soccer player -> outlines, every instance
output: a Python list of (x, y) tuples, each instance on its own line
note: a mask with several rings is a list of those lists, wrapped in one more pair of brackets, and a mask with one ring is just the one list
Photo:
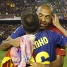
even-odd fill
[[(16, 47), (13, 47), (8, 51), (1, 64), (1, 67), (25, 67), (27, 62), (27, 63), (32, 55), (33, 52), (33, 49), (32, 49), (34, 45), (34, 41), (36, 37), (35, 37), (34, 33), (35, 33), (36, 31), (38, 31), (39, 28), (39, 21), (38, 21), (38, 17), (36, 13), (34, 10), (31, 10), (31, 9), (26, 9), (22, 12), (22, 16), (21, 18), (23, 22), (23, 29), (25, 29), (26, 32), (26, 35), (20, 37), (18, 37), (18, 40), (19, 42), (17, 44), (20, 44), (20, 47), (16, 48)], [(12, 41), (13, 43), (15, 42), (17, 38), (15, 40)], [(4, 59), (6, 59), (5, 61)], [(20, 51), (18, 52), (18, 51)], [(20, 53), (22, 53), (20, 54)], [(19, 58), (19, 57), (21, 57)], [(11, 41), (10, 41), (11, 42)]]
[[(56, 21), (58, 23), (57, 21), (59, 20), (57, 18), (55, 14), (55, 19), (52, 17), (54, 15), (52, 14), (53, 12), (52, 12), (51, 8), (48, 5), (42, 5), (38, 8), (37, 13), (39, 19), (39, 23), (40, 23), (40, 29), (45, 30), (46, 29), (46, 30), (50, 28), (51, 30), (53, 30), (57, 32), (58, 31), (58, 29), (60, 30), (61, 29), (62, 31), (60, 31), (64, 33), (64, 30), (62, 30), (59, 24), (58, 25), (56, 25), (56, 27), (55, 27), (52, 25), (51, 21), (53, 21), (54, 26), (56, 24)], [(10, 47), (12, 47), (12, 46), (16, 46), (17, 48), (18, 44), (17, 44), (18, 43), (18, 40), (16, 40), (16, 42), (14, 42), (14, 44), (12, 45), (9, 43), (10, 39), (11, 41), (16, 38), (21, 36), (20, 36), (25, 35), (25, 31), (22, 26), (19, 27), (6, 39), (7, 40), (2, 42), (2, 45), (1, 46), (3, 47), (1, 49), (6, 50), (6, 49), (9, 49)], [(53, 66), (53, 67), (58, 67), (60, 65), (60, 67), (62, 66), (63, 63), (63, 55), (65, 55), (65, 51), (62, 51), (61, 49), (58, 48), (58, 50), (61, 50), (56, 53), (60, 55), (57, 55), (57, 57), (55, 61), (51, 63), (51, 67)], [(57, 30), (56, 27), (58, 28)], [(52, 18), (53, 18), (53, 19)], [(58, 27), (57, 26), (58, 26)], [(12, 42), (13, 43), (13, 42)], [(9, 43), (9, 44), (8, 43)], [(59, 52), (59, 53), (58, 53)]]
[[(65, 36), (67, 36), (66, 32), (67, 33), (67, 31), (60, 24), (59, 20), (56, 14), (54, 14), (53, 9), (50, 7), (48, 5), (42, 4), (41, 6), (39, 6), (36, 12), (37, 12), (38, 18), (39, 18), (39, 23), (40, 23), (40, 29), (45, 30), (46, 29), (52, 30), (60, 34), (63, 33)], [(65, 50), (61, 50), (61, 48), (63, 48), (64, 49), (64, 47), (59, 47), (59, 46), (56, 48), (56, 55), (57, 56), (55, 61), (51, 63), (50, 67), (62, 67), (64, 62)], [(59, 28), (57, 29), (57, 28)], [(58, 29), (60, 29), (58, 30)], [(52, 22), (53, 22), (53, 23)], [(61, 31), (61, 32), (60, 32)]]
[[(30, 62), (35, 62), (39, 63), (45, 67), (48, 67), (45, 65), (49, 65), (54, 59), (55, 61), (55, 48), (56, 44), (59, 44), (61, 46), (65, 46), (66, 42), (67, 42), (67, 38), (65, 36), (61, 35), (58, 34), (52, 31), (47, 30), (43, 31), (42, 30), (38, 31), (39, 29), (38, 28), (39, 26), (38, 17), (36, 13), (30, 10), (28, 11), (29, 10), (25, 10), (23, 13), (25, 14), (22, 14), (22, 18), (21, 19), (23, 23), (23, 27), (26, 31), (26, 35), (27, 33), (30, 37), (30, 34), (35, 34), (36, 37), (34, 43), (34, 49), (33, 56), (30, 60)], [(22, 51), (21, 53), (23, 54), (25, 52)], [(13, 57), (15, 55), (14, 50), (13, 53), (14, 54)], [(18, 57), (15, 57), (15, 61), (16, 59)], [(20, 40), (19, 42), (18, 44), (20, 44)], [(24, 37), (27, 35), (22, 36)], [(13, 39), (14, 43), (16, 40), (14, 41)], [(27, 44), (26, 44), (26, 45), (30, 46)], [(23, 47), (22, 47), (23, 49), (25, 48)], [(19, 58), (22, 59), (22, 58), (23, 57)], [(21, 59), (21, 61), (20, 64), (22, 61)], [(15, 63), (17, 64), (16, 61)], [(7, 66), (6, 64), (5, 67)], [(22, 66), (24, 67), (23, 64)], [(21, 39), (17, 39), (19, 40)], [(21, 67), (20, 65), (19, 67)]]

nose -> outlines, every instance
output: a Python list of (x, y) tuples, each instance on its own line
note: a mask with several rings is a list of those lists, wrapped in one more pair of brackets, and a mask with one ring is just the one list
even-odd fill
[(42, 20), (43, 22), (47, 20), (46, 19), (43, 15)]

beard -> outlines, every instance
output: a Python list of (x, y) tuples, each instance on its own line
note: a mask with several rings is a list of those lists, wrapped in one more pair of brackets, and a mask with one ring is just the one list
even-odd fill
[(50, 24), (43, 24), (41, 25), (40, 23), (39, 28), (41, 30), (46, 30)]
[(48, 28), (48, 27), (51, 23), (51, 20), (50, 22), (40, 21), (39, 24), (39, 28), (40, 30), (44, 30)]

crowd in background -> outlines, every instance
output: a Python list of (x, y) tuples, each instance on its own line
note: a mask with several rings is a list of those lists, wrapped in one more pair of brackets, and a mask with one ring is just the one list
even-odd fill
[[(16, 28), (22, 24), (0, 24), (0, 42), (1, 44), (2, 40), (5, 40)], [(67, 23), (62, 23), (61, 25), (67, 30)]]
[[(37, 8), (40, 4), (45, 3), (52, 7), (55, 13), (57, 13), (60, 18), (60, 19), (64, 19), (67, 20), (67, 3), (65, 1), (67, 0), (0, 0), (0, 19), (7, 18), (14, 18), (14, 16), (19, 17), (21, 16), (21, 12), (26, 8), (32, 8), (36, 11)], [(20, 25), (21, 24), (0, 24), (0, 42), (3, 42), (1, 41), (5, 39)], [(67, 29), (67, 23), (62, 23), (64, 24), (60, 24), (66, 29)]]
[[(3, 18), (4, 17), (3, 15), (5, 15), (6, 14), (7, 17), (13, 17), (15, 15), (15, 16), (21, 16), (21, 13), (25, 8), (33, 8), (35, 11), (40, 4), (45, 3), (52, 7), (55, 13), (62, 13), (62, 14), (66, 14), (67, 13), (67, 3), (65, 2), (65, 0), (0, 0), (0, 15), (1, 15), (1, 17), (0, 18)], [(10, 14), (9, 16), (7, 16), (8, 14)], [(2, 16), (3, 16), (3, 17)]]
[(1, 44), (2, 40), (5, 40), (16, 28), (21, 24), (0, 24), (0, 42)]

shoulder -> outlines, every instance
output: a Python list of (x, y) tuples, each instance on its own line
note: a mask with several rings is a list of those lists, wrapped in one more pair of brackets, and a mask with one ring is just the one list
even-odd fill
[(22, 27), (22, 26), (19, 26), (16, 30), (24, 29)]
[(22, 25), (18, 27), (14, 32), (14, 33), (18, 31), (19, 32), (20, 31), (22, 31), (20, 32), (25, 31), (22, 26)]
[(52, 30), (42, 30), (44, 31), (39, 31), (38, 34), (43, 35), (52, 35), (57, 33)]
[(10, 35), (13, 39), (18, 37), (21, 36), (25, 35), (25, 30), (21, 27), (23, 26), (20, 26)]
[(48, 28), (48, 30), (52, 30), (58, 33), (59, 34), (61, 34), (61, 31), (53, 25), (51, 23)]

